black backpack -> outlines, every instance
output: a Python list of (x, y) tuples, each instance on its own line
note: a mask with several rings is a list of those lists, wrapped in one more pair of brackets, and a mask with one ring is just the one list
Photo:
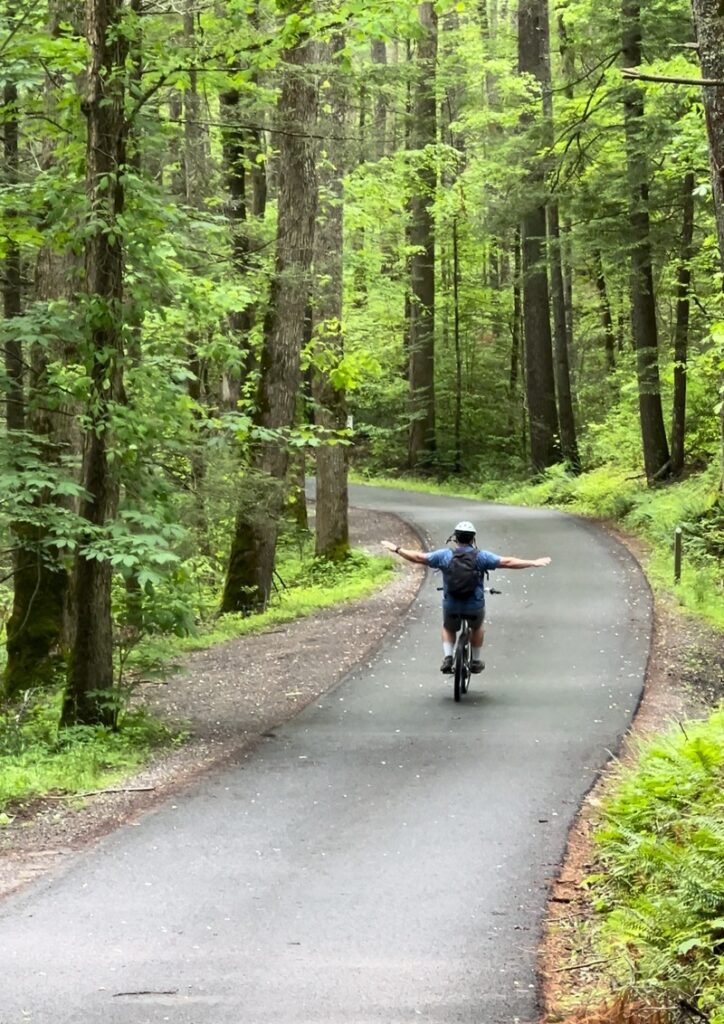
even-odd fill
[(481, 582), (481, 573), (476, 564), (478, 552), (474, 550), (456, 550), (446, 570), (447, 595), (458, 600), (465, 600), (473, 597), (476, 588)]

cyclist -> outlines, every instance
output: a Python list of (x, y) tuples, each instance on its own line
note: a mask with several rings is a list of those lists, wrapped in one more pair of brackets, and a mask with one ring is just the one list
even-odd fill
[[(525, 559), (508, 556), (500, 556), (487, 551), (478, 550), (475, 542), (476, 530), (472, 523), (464, 521), (457, 524), (450, 538), (455, 544), (454, 550), (448, 547), (428, 552), (406, 549), (387, 541), (380, 542), (386, 549), (398, 554), (405, 560), (441, 570), (443, 579), (443, 618), (442, 637), (444, 658), (441, 667), (441, 672), (447, 674), (452, 672), (455, 636), (461, 627), (463, 617), (470, 622), (472, 633), (471, 639), (472, 649), (471, 672), (478, 673), (483, 670), (482, 651), (484, 640), (484, 627), (485, 607), (483, 575), (486, 571), (499, 568), (514, 569), (545, 567), (551, 563), (551, 558)], [(475, 560), (468, 560), (477, 574), (472, 593), (467, 598), (455, 597), (448, 593), (450, 572), (454, 557), (465, 552), (476, 552)]]

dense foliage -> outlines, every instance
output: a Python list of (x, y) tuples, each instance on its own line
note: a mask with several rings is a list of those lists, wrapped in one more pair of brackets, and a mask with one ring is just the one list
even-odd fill
[(724, 1021), (724, 816), (722, 781), (724, 769), (724, 712), (718, 712), (705, 723), (691, 723), (647, 744), (635, 772), (628, 772), (605, 807), (603, 826), (598, 835), (601, 861), (606, 870), (595, 886), (603, 921), (599, 941), (612, 960), (619, 982), (654, 1005), (684, 1010), (714, 1024)]
[(467, 3), (248, 0), (207, 6), (119, 0), (28, 7), (6, 0), (1, 4), (4, 144), (0, 193), (5, 425), (0, 444), (6, 697), (61, 685), (63, 722), (114, 725), (114, 655), (130, 636), (190, 631), (217, 609), (257, 614), (273, 600), (278, 552), (307, 522), (301, 479), (314, 463), (317, 476), (316, 555), (335, 562), (347, 558), (346, 481), (350, 457), (359, 469), (509, 483), (535, 472), (562, 496), (594, 487), (605, 474), (623, 482), (614, 500), (631, 516), (649, 514), (629, 493), (629, 476), (657, 488), (686, 476), (699, 498), (687, 529), (705, 567), (721, 556), (722, 203), (709, 160), (717, 154), (721, 88), (699, 86), (699, 59), (716, 81), (718, 16), (696, 0), (698, 56), (688, 0), (598, 6), (588, 0)]

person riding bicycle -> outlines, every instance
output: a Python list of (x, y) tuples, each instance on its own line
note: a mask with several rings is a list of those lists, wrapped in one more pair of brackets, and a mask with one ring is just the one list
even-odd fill
[[(443, 579), (443, 617), (442, 638), (444, 656), (440, 671), (449, 675), (452, 671), (455, 636), (460, 629), (464, 618), (470, 622), (472, 632), (471, 641), (472, 649), (471, 672), (478, 673), (483, 670), (482, 651), (484, 640), (485, 599), (484, 594), (484, 576), (488, 571), (500, 568), (513, 569), (545, 567), (552, 562), (549, 556), (531, 560), (498, 555), (488, 551), (478, 550), (475, 542), (476, 530), (472, 523), (464, 521), (456, 525), (450, 538), (455, 544), (455, 549), (447, 547), (429, 552), (403, 548), (388, 541), (381, 541), (383, 546), (408, 561), (441, 570)], [(469, 583), (465, 582), (465, 573), (469, 574)]]

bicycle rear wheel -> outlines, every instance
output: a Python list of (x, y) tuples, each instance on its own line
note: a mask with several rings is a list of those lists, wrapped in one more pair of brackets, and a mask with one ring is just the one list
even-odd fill
[(461, 684), (462, 693), (467, 695), (471, 676), (470, 664), (472, 656), (472, 652), (469, 631), (466, 635), (462, 661), (462, 665), (463, 669), (462, 673)]
[(464, 623), (456, 644), (454, 656), (454, 702), (460, 702), (461, 696), (467, 692), (470, 674), (470, 634), (468, 626)]
[(464, 662), (463, 651), (463, 645), (458, 644), (455, 651), (454, 666), (454, 698), (455, 702), (460, 702), (463, 691)]

